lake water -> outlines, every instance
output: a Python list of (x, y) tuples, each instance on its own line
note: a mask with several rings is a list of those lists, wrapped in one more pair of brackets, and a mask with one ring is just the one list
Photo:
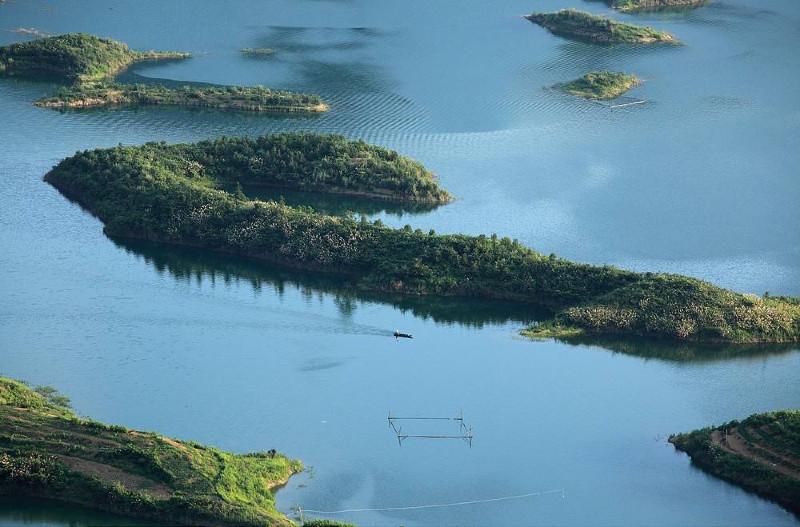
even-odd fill
[[(312, 197), (308, 203), (330, 211), (358, 210), (389, 223), (445, 232), (496, 233), (575, 260), (696, 276), (742, 292), (800, 295), (800, 57), (794, 48), (800, 34), (800, 5), (794, 0), (724, 0), (691, 12), (615, 16), (673, 31), (686, 44), (675, 48), (599, 47), (562, 40), (518, 17), (533, 10), (572, 6), (608, 13), (601, 2), (353, 1), (149, 2), (9, 0), (0, 5), (0, 45), (28, 37), (8, 30), (32, 28), (51, 33), (83, 31), (123, 40), (135, 48), (188, 50), (197, 56), (184, 62), (139, 67), (125, 77), (267, 86), (321, 93), (333, 108), (323, 116), (290, 118), (153, 108), (61, 113), (34, 108), (30, 102), (55, 88), (51, 85), (4, 79), (0, 90), (0, 374), (59, 387), (82, 415), (245, 452), (276, 448), (314, 467), (277, 494), (279, 507), (327, 511), (419, 506), (539, 493), (525, 498), (444, 508), (359, 512), (326, 516), (372, 526), (484, 525), (800, 525), (800, 521), (779, 507), (702, 473), (664, 441), (666, 436), (762, 411), (800, 406), (800, 354), (797, 346), (747, 350), (683, 347), (639, 342), (570, 344), (526, 341), (515, 334), (538, 314), (510, 305), (360, 296), (314, 276), (188, 251), (108, 240), (98, 222), (41, 181), (45, 172), (60, 159), (82, 149), (155, 140), (191, 141), (223, 135), (256, 135), (285, 129), (337, 132), (397, 149), (431, 167), (459, 201), (432, 211), (380, 208), (357, 202), (342, 205)], [(647, 81), (631, 93), (648, 103), (615, 110), (545, 89), (594, 69), (629, 70)], [(386, 420), (393, 415), (463, 415), (475, 434), (471, 445), (459, 440), (405, 440), (401, 447)], [(94, 525), (118, 520), (58, 504), (0, 502), (0, 525)], [(405, 422), (408, 434), (458, 434), (458, 425)], [(274, 47), (275, 58), (260, 60), (240, 55), (239, 47)], [(389, 335), (398, 327), (417, 338), (398, 342)]]

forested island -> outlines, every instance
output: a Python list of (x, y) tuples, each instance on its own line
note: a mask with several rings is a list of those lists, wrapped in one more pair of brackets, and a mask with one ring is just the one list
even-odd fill
[(552, 13), (534, 13), (524, 18), (547, 29), (555, 35), (593, 43), (610, 44), (626, 43), (631, 44), (675, 44), (679, 41), (671, 34), (648, 27), (643, 27), (614, 21), (608, 18), (573, 9), (565, 9)]
[(605, 0), (610, 7), (625, 12), (630, 12), (673, 9), (694, 8), (705, 4), (707, 0)]
[(24, 42), (0, 47), (0, 74), (36, 80), (44, 79), (76, 83), (86, 83), (104, 80), (112, 77), (137, 62), (163, 60), (180, 60), (190, 57), (190, 53), (167, 51), (133, 51), (125, 44), (112, 40), (81, 33), (72, 33)]
[(115, 425), (109, 425), (78, 417), (69, 407), (68, 400), (49, 387), (35, 388), (14, 380), (0, 377), (0, 496), (46, 498), (134, 517), (168, 522), (172, 525), (263, 526), (292, 526), (296, 525), (275, 509), (273, 491), (302, 469), (302, 464), (275, 451), (244, 454), (234, 454), (189, 441), (176, 440), (155, 433), (138, 431)]
[(69, 84), (52, 96), (35, 101), (36, 106), (61, 110), (82, 108), (161, 105), (259, 112), (306, 112), (313, 113), (326, 111), (328, 107), (318, 96), (272, 90), (262, 87), (210, 86), (184, 86), (175, 88), (157, 84), (125, 84), (112, 81), (113, 77), (136, 62), (159, 60), (178, 60), (188, 58), (190, 54), (180, 52), (138, 51), (130, 50), (126, 44), (81, 33), (73, 33), (0, 47), (0, 75), (13, 76), (37, 80), (53, 80)]
[[(355, 217), (329, 216), (271, 201), (253, 200), (229, 186), (238, 177), (250, 178), (251, 166), (275, 166), (275, 174), (292, 173), (292, 186), (342, 190), (339, 182), (317, 186), (329, 173), (312, 169), (280, 168), (282, 160), (306, 157), (305, 144), (277, 135), (255, 140), (291, 144), (276, 158), (237, 153), (245, 140), (222, 140), (208, 144), (167, 146), (162, 144), (83, 151), (61, 162), (44, 177), (49, 183), (100, 218), (109, 237), (148, 240), (228, 253), (340, 277), (356, 289), (410, 295), (435, 295), (510, 300), (543, 307), (554, 313), (551, 319), (525, 331), (528, 336), (566, 338), (589, 335), (639, 336), (677, 340), (745, 343), (766, 342), (797, 342), (800, 335), (800, 299), (761, 297), (728, 291), (696, 279), (675, 275), (630, 272), (607, 266), (585, 265), (541, 254), (509, 239), (493, 236), (439, 235), (410, 228), (396, 229)], [(363, 164), (363, 181), (382, 180), (386, 175), (380, 164)], [(414, 188), (413, 178), (392, 188), (405, 194)], [(347, 163), (334, 158), (333, 165), (346, 170)], [(238, 159), (235, 166), (215, 159)], [(197, 149), (201, 154), (174, 154)]]
[(709, 473), (774, 501), (800, 516), (800, 410), (787, 410), (753, 415), (742, 421), (732, 421), (717, 427), (700, 429), (686, 434), (673, 435), (668, 439), (676, 448), (687, 453), (695, 464)]
[(566, 93), (588, 99), (606, 100), (617, 98), (642, 82), (636, 76), (623, 73), (606, 71), (591, 72), (571, 82), (556, 85), (557, 88)]

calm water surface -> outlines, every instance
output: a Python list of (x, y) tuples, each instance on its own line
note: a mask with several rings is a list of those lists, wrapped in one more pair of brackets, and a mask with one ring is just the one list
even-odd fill
[[(497, 233), (575, 260), (694, 275), (743, 292), (800, 295), (800, 73), (800, 58), (792, 45), (800, 36), (800, 4), (792, 0), (728, 0), (685, 14), (617, 15), (673, 31), (686, 45), (672, 48), (598, 47), (561, 40), (519, 18), (526, 11), (574, 6), (605, 13), (603, 4), (591, 2), (368, 1), (138, 2), (55, 2), (9, 0), (0, 6), (0, 44), (28, 38), (9, 29), (32, 28), (51, 33), (84, 31), (124, 40), (134, 48), (177, 49), (196, 53), (186, 62), (138, 67), (125, 78), (263, 85), (321, 93), (333, 108), (323, 116), (284, 118), (165, 109), (56, 113), (30, 105), (53, 85), (0, 79), (0, 373), (61, 388), (85, 416), (244, 451), (278, 448), (314, 467), (277, 494), (279, 507), (332, 510), (437, 504), (558, 490), (538, 497), (442, 509), (350, 513), (334, 517), (367, 525), (799, 525), (798, 520), (777, 506), (704, 474), (664, 442), (666, 435), (771, 409), (800, 406), (800, 354), (795, 347), (743, 350), (686, 348), (630, 342), (575, 345), (520, 340), (515, 333), (538, 313), (506, 305), (362, 296), (317, 277), (186, 251), (108, 240), (99, 223), (40, 180), (54, 163), (80, 149), (157, 140), (190, 141), (222, 135), (255, 135), (278, 130), (334, 131), (398, 149), (430, 166), (459, 201), (429, 212), (286, 194), (285, 199), (337, 213), (356, 210), (390, 223), (446, 232)], [(545, 89), (594, 69), (626, 69), (647, 80), (632, 93), (648, 103), (616, 111)], [(471, 447), (460, 441), (406, 441), (400, 448), (385, 419), (388, 414), (456, 415), (462, 409), (476, 436)], [(97, 525), (113, 518), (53, 504), (0, 502), (0, 525)], [(263, 61), (240, 55), (239, 47), (276, 48), (275, 57)], [(407, 433), (451, 433), (451, 428), (408, 424)], [(416, 340), (397, 342), (389, 336), (396, 327), (415, 334)]]

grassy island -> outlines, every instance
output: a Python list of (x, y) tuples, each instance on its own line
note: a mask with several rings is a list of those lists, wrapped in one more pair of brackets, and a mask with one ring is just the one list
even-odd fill
[(691, 458), (693, 463), (709, 473), (774, 501), (800, 516), (800, 410), (787, 410), (753, 415), (742, 421), (732, 421), (717, 427), (700, 429), (686, 434), (673, 435), (668, 439), (676, 448), (687, 453)]
[(161, 105), (260, 112), (322, 112), (329, 108), (318, 96), (301, 94), (283, 91), (275, 91), (262, 87), (210, 86), (184, 86), (176, 88), (169, 88), (162, 85), (149, 84), (93, 83), (73, 85), (63, 88), (53, 96), (44, 98), (34, 102), (37, 106), (55, 109), (71, 109), (99, 107)]
[(528, 20), (545, 28), (554, 34), (565, 37), (594, 43), (609, 44), (625, 43), (630, 44), (675, 44), (679, 41), (671, 34), (648, 27), (643, 27), (614, 21), (610, 19), (574, 9), (564, 9), (553, 13), (536, 13), (526, 16)]
[[(141, 147), (122, 147), (81, 152), (61, 162), (44, 177), (49, 183), (103, 220), (109, 237), (153, 241), (228, 253), (339, 277), (358, 290), (409, 295), (437, 295), (518, 301), (552, 310), (553, 319), (526, 331), (532, 337), (563, 337), (592, 335), (639, 336), (689, 341), (742, 342), (797, 342), (800, 335), (800, 299), (740, 295), (692, 278), (672, 275), (630, 272), (607, 266), (586, 265), (539, 253), (509, 239), (492, 236), (441, 235), (410, 228), (395, 229), (361, 219), (329, 216), (271, 201), (251, 200), (241, 192), (230, 192), (230, 182), (237, 177), (249, 177), (251, 164), (282, 165), (274, 160), (234, 155), (236, 166), (223, 162), (216, 168), (215, 159), (227, 159), (241, 140), (222, 140), (210, 144), (220, 152), (208, 159), (163, 154), (178, 151), (208, 151), (209, 146), (152, 144)], [(327, 177), (327, 171), (300, 172), (290, 165), (276, 174), (297, 174), (312, 181)], [(380, 164), (367, 163), (362, 166), (366, 179), (387, 176)], [(280, 154), (288, 160), (308, 155), (301, 141)], [(401, 192), (412, 192), (414, 179), (403, 182), (388, 176)], [(335, 159), (329, 162), (350, 174), (346, 163)], [(256, 141), (284, 141), (267, 136)]]
[(134, 63), (143, 61), (183, 59), (189, 57), (189, 53), (130, 50), (124, 43), (80, 33), (45, 38), (0, 47), (0, 75), (61, 81), (68, 84), (53, 96), (38, 100), (35, 104), (40, 107), (63, 110), (80, 108), (161, 105), (261, 112), (304, 112), (313, 113), (327, 111), (328, 107), (318, 96), (271, 90), (263, 87), (203, 86), (185, 86), (174, 88), (156, 84), (125, 84), (114, 82), (113, 77)]
[(664, 10), (674, 9), (693, 8), (698, 7), (706, 3), (706, 0), (606, 0), (606, 3), (613, 8), (625, 12)]
[(642, 82), (635, 76), (622, 73), (606, 71), (599, 72), (591, 72), (571, 82), (562, 84), (556, 85), (557, 88), (569, 94), (588, 99), (594, 99), (605, 100), (617, 98)]
[(130, 50), (125, 44), (112, 40), (81, 33), (73, 33), (8, 45), (0, 48), (0, 74), (33, 79), (51, 79), (75, 83), (95, 82), (110, 78), (137, 62), (160, 60), (176, 60), (188, 58), (191, 54), (179, 52), (139, 51)]
[(172, 525), (269, 526), (291, 526), (295, 524), (274, 508), (273, 489), (286, 483), (290, 476), (302, 469), (302, 464), (275, 451), (238, 455), (202, 445), (80, 418), (68, 406), (68, 401), (51, 389), (30, 387), (12, 379), (0, 378), (0, 495), (52, 499), (135, 517), (167, 521)]

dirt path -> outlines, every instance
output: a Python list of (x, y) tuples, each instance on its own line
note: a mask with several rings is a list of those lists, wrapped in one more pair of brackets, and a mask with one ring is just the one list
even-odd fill
[(800, 466), (797, 461), (787, 456), (783, 453), (777, 452), (762, 444), (758, 444), (758, 447), (768, 452), (785, 461), (787, 464), (777, 464), (770, 460), (753, 452), (749, 449), (745, 440), (739, 433), (738, 430), (725, 436), (719, 431), (715, 430), (712, 434), (711, 438), (713, 442), (727, 452), (739, 455), (789, 477), (800, 480), (800, 469), (796, 468)]
[(161, 500), (169, 499), (173, 492), (165, 485), (139, 475), (129, 473), (121, 469), (108, 465), (75, 457), (63, 455), (56, 455), (63, 462), (72, 470), (88, 476), (94, 476), (105, 482), (111, 483), (116, 482), (120, 483), (130, 490), (145, 492), (155, 498)]

